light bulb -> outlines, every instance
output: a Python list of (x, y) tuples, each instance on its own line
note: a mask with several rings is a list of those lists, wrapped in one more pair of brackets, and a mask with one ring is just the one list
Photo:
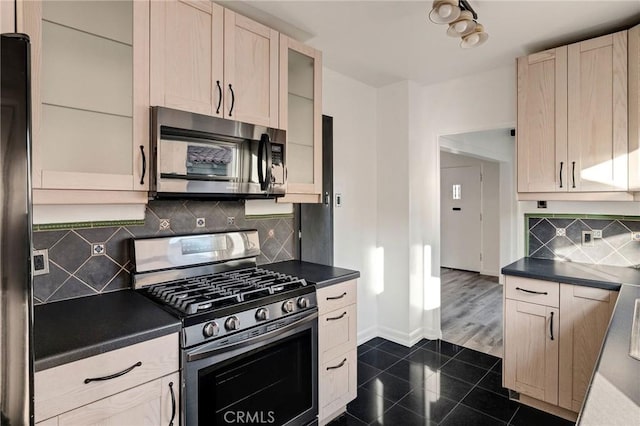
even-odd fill
[(462, 33), (467, 30), (468, 26), (468, 24), (466, 20), (461, 21), (457, 22), (454, 24), (454, 28), (457, 33)]
[(441, 18), (445, 19), (449, 17), (453, 11), (453, 9), (452, 5), (448, 4), (442, 4), (438, 9), (438, 14)]
[(469, 35), (466, 39), (467, 43), (471, 45), (474, 45), (478, 43), (480, 39), (480, 37), (478, 33), (476, 33)]

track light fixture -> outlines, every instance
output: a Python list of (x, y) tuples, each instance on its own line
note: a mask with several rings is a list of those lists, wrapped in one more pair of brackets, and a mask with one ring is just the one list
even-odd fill
[(488, 34), (484, 31), (484, 27), (477, 22), (478, 17), (477, 14), (469, 4), (467, 0), (434, 0), (432, 9), (429, 14), (429, 19), (436, 24), (448, 24), (447, 35), (454, 37), (461, 37), (460, 47), (464, 48), (473, 48), (485, 43), (488, 38)]

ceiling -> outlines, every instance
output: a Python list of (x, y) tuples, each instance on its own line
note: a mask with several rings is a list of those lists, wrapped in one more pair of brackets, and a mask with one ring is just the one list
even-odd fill
[(501, 1), (469, 0), (489, 35), (487, 43), (475, 49), (460, 49), (458, 39), (446, 36), (446, 25), (437, 25), (427, 20), (432, 1), (254, 1), (219, 1), (222, 5), (250, 17), (323, 51), (324, 66), (375, 87), (381, 87), (398, 81), (409, 80), (426, 85), (513, 64), (516, 57), (629, 27), (640, 20), (640, 0), (621, 1)]

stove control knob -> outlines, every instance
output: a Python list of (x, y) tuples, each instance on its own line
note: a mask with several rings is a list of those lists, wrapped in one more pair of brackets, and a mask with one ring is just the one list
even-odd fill
[(304, 297), (299, 297), (297, 300), (297, 304), (300, 309), (305, 309), (309, 307), (309, 302), (308, 298)]
[(257, 321), (264, 321), (269, 319), (269, 313), (268, 309), (264, 308), (261, 308), (256, 311), (255, 317)]
[(291, 313), (294, 309), (294, 302), (291, 300), (287, 300), (289, 301), (284, 302), (282, 306), (282, 308), (283, 312), (287, 313)]
[(215, 322), (209, 322), (204, 326), (203, 331), (203, 335), (207, 338), (212, 337), (217, 335), (219, 331), (218, 324)]
[(225, 322), (225, 327), (228, 331), (232, 331), (237, 330), (240, 328), (240, 323), (239, 319), (235, 316), (230, 316)]

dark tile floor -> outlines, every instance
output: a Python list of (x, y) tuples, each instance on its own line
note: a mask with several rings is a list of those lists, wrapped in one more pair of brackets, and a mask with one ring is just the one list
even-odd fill
[(574, 424), (565, 420), (510, 400), (506, 389), (502, 388), (501, 359), (440, 340), (424, 340), (410, 348), (379, 338), (375, 338), (358, 347), (358, 397), (347, 406), (347, 413), (330, 423), (330, 426), (361, 425), (409, 426), (414, 425), (468, 425), (565, 426)]

